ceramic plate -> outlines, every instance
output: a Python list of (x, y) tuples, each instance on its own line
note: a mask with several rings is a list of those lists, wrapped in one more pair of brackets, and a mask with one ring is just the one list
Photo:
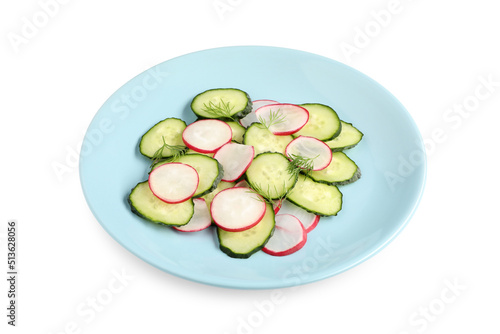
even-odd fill
[[(315, 54), (283, 48), (251, 46), (212, 49), (184, 55), (164, 62), (136, 76), (116, 91), (99, 110), (88, 128), (80, 155), (80, 174), (83, 191), (89, 206), (97, 220), (112, 237), (132, 253), (154, 266), (168, 273), (194, 281), (229, 288), (255, 289), (289, 287), (325, 279), (349, 269), (369, 258), (386, 246), (406, 226), (417, 206), (425, 184), (426, 162), (422, 138), (411, 116), (394, 96), (369, 77), (341, 63)], [(127, 200), (129, 192), (138, 182), (146, 180), (149, 161), (139, 153), (138, 146), (141, 136), (158, 121), (170, 117), (180, 118), (189, 123), (196, 119), (190, 108), (190, 102), (195, 95), (207, 89), (234, 87), (248, 92), (252, 99), (269, 99), (291, 103), (323, 103), (334, 108), (342, 120), (352, 123), (365, 134), (359, 146), (345, 152), (358, 164), (362, 172), (362, 178), (353, 184), (340, 187), (344, 198), (343, 208), (336, 217), (322, 218), (315, 230), (309, 232), (307, 244), (299, 251), (289, 256), (275, 257), (259, 252), (247, 259), (230, 258), (219, 250), (214, 228), (194, 233), (179, 233), (167, 227), (155, 225), (131, 213)]]

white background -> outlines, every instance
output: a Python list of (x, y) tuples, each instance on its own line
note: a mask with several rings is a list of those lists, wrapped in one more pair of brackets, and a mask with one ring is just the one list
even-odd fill
[[(40, 2), (32, 1), (3, 1), (0, 10), (1, 34), (1, 158), (0, 219), (1, 227), (0, 278), (6, 273), (6, 227), (8, 219), (17, 219), (19, 227), (18, 327), (6, 325), (7, 285), (2, 277), (0, 286), (1, 332), (14, 333), (294, 333), (499, 333), (500, 294), (498, 193), (499, 181), (498, 136), (500, 96), (500, 55), (498, 11), (491, 0), (459, 1), (402, 0), (395, 8), (389, 1), (220, 0), (226, 11), (218, 13), (212, 0), (182, 1), (146, 0), (72, 1), (52, 7), (52, 16), (44, 23)], [(231, 45), (271, 45), (303, 50), (339, 60), (369, 75), (391, 91), (410, 111), (428, 144), (429, 153), (427, 185), (419, 208), (409, 225), (385, 250), (366, 262), (338, 276), (294, 289), (282, 289), (280, 302), (271, 304), (272, 290), (243, 291), (211, 287), (174, 277), (144, 263), (114, 241), (101, 227), (86, 206), (72, 152), (78, 150), (85, 131), (95, 113), (114, 91), (134, 76), (163, 61), (193, 51)], [(87, 303), (98, 296), (111, 296), (99, 312), (92, 313)], [(26, 20), (42, 25), (20, 42)], [(389, 8), (394, 12), (380, 25), (373, 14)], [(53, 170), (55, 161), (70, 166), (60, 178)], [(446, 110), (469, 102), (463, 117)], [(122, 284), (114, 281), (114, 275), (122, 271), (131, 278)], [(348, 44), (358, 49), (349, 56), (340, 48)], [(481, 87), (481, 77), (492, 80), (497, 86)], [(358, 31), (370, 28), (368, 40), (363, 40)], [(431, 143), (433, 133), (440, 133), (438, 143)], [(454, 122), (444, 120), (446, 115), (456, 117)], [(474, 98), (477, 89), (483, 98)]]

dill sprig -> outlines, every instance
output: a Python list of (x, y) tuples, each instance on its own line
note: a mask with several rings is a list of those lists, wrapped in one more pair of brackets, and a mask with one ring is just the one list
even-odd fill
[[(271, 205), (274, 205), (274, 201), (278, 200), (279, 201), (283, 200), (287, 196), (287, 192), (278, 198), (273, 198), (271, 191), (271, 188), (269, 184), (267, 186), (267, 190), (264, 190), (260, 184), (252, 184), (251, 188), (249, 188), (249, 192), (251, 192), (260, 195), (256, 200), (262, 201)], [(274, 189), (274, 193), (277, 194), (278, 192), (276, 185), (273, 185)], [(284, 187), (285, 189), (285, 184)]]
[(277, 111), (270, 110), (270, 114), (268, 119), (266, 119), (261, 116), (258, 117), (259, 122), (265, 127), (269, 130), (271, 126), (275, 125), (280, 124), (286, 121), (286, 115), (282, 113), (280, 109), (276, 110)]
[(162, 137), (163, 145), (153, 154), (152, 161), (150, 167), (151, 170), (159, 161), (163, 159), (163, 153), (165, 149), (169, 149), (171, 151), (172, 155), (165, 160), (172, 161), (176, 160), (179, 158), (186, 152), (186, 147), (182, 145), (170, 145), (165, 142), (165, 139), (163, 135)]
[(289, 154), (288, 157), (290, 159), (289, 163), (287, 167), (287, 171), (295, 177), (297, 177), (301, 172), (307, 175), (311, 172), (314, 167), (314, 159), (316, 159), (319, 155), (313, 158), (309, 158), (294, 154)]
[(207, 113), (214, 117), (219, 118), (229, 118), (233, 120), (234, 120), (234, 116), (231, 115), (231, 113), (234, 108), (234, 106), (230, 106), (230, 102), (224, 102), (224, 100), (220, 98), (220, 103), (216, 104), (212, 101), (211, 100), (208, 104), (204, 103), (204, 109), (202, 109), (202, 111)]

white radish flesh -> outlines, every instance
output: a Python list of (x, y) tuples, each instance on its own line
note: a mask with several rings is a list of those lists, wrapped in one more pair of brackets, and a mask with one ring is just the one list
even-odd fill
[(228, 182), (232, 182), (238, 179), (249, 167), (253, 159), (255, 154), (254, 147), (249, 145), (245, 145), (236, 143), (228, 143), (219, 149), (213, 157), (223, 166), (224, 174), (222, 180)]
[(212, 201), (210, 211), (215, 224), (222, 229), (227, 231), (236, 232), (246, 230), (256, 225), (264, 216), (266, 209), (266, 205), (262, 197), (247, 188), (235, 188), (233, 187), (222, 191), (215, 196)]
[(272, 104), (276, 104), (279, 102), (272, 100), (254, 100), (252, 103), (252, 111), (247, 115), (239, 121), (242, 126), (246, 128), (252, 124), (253, 123), (259, 122), (256, 115), (255, 116), (255, 111), (259, 108), (266, 105)]
[(211, 225), (211, 218), (210, 213), (206, 204), (205, 199), (200, 198), (193, 199), (194, 207), (194, 213), (192, 217), (189, 222), (185, 225), (181, 226), (173, 226), (173, 228), (179, 231), (184, 232), (193, 232), (200, 231), (207, 228)]
[(197, 171), (192, 167), (188, 165), (180, 163), (168, 163), (159, 166), (150, 173), (148, 181), (150, 188), (154, 195), (164, 202), (172, 204), (183, 202), (191, 197), (195, 192), (198, 186), (199, 178)]
[(285, 155), (292, 161), (294, 157), (299, 156), (308, 159), (312, 162), (312, 170), (315, 171), (325, 169), (330, 163), (332, 159), (332, 154), (331, 150), (328, 145), (321, 141), (313, 137), (299, 136), (290, 142), (287, 146), (285, 150)]
[(263, 249), (264, 252), (274, 256), (282, 256), (289, 255), (297, 251), (303, 247), (307, 240), (307, 234), (301, 222), (294, 216), (287, 214), (278, 214), (275, 218), (276, 223), (275, 230), (273, 234)]
[(201, 120), (194, 122), (185, 128), (182, 135), (182, 138), (185, 144), (191, 149), (197, 152), (204, 153), (212, 153), (217, 151), (222, 146), (231, 141), (232, 135), (232, 130), (228, 124), (219, 120), (209, 119)]
[(255, 112), (257, 119), (267, 126), (272, 133), (276, 135), (290, 135), (300, 130), (307, 122), (309, 118), (309, 113), (305, 108), (292, 104), (271, 104), (258, 108)]
[(288, 201), (283, 200), (281, 207), (278, 214), (289, 214), (294, 216), (299, 219), (307, 233), (313, 230), (317, 225), (319, 221), (320, 216), (316, 215), (305, 210)]

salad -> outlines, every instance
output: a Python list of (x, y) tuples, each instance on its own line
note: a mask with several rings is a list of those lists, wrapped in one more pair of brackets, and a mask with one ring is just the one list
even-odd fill
[(317, 226), (322, 216), (335, 216), (341, 210), (343, 197), (339, 187), (356, 181), (362, 176), (359, 167), (343, 152), (354, 147), (361, 141), (363, 134), (351, 124), (341, 120), (333, 108), (320, 103), (293, 104), (267, 100), (252, 100), (246, 91), (234, 88), (218, 88), (205, 91), (192, 98), (191, 109), (198, 119), (190, 125), (178, 118), (166, 118), (153, 126), (140, 138), (139, 151), (151, 161), (148, 180), (140, 182), (131, 190), (128, 199), (132, 212), (151, 222), (166, 225), (182, 233), (214, 228), (221, 251), (233, 258), (247, 258), (259, 251), (275, 256), (285, 256), (300, 250), (307, 242), (307, 234)]

